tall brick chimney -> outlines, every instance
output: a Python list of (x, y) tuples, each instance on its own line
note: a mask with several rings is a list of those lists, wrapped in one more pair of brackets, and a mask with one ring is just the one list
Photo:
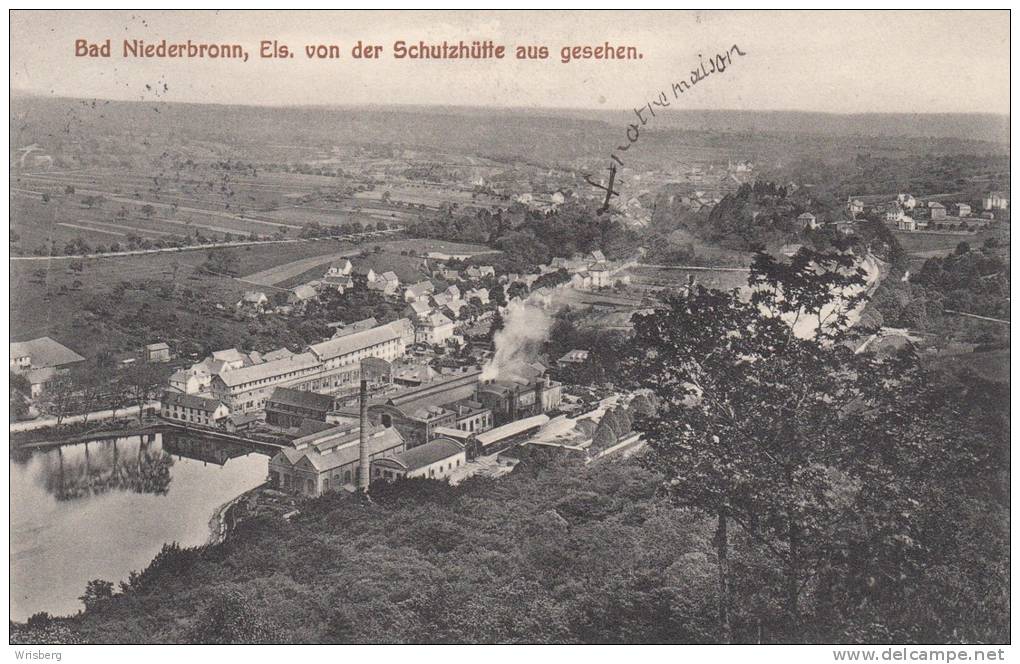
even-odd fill
[(357, 484), (358, 490), (364, 493), (368, 493), (370, 481), (370, 466), (368, 446), (368, 412), (367, 380), (361, 378), (359, 394), (359, 460)]

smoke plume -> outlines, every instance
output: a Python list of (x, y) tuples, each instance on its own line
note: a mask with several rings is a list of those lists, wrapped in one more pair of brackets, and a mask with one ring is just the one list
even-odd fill
[(552, 289), (550, 298), (543, 298), (533, 293), (523, 300), (515, 300), (510, 303), (504, 316), (504, 327), (493, 336), (494, 356), (483, 368), (481, 380), (527, 378), (528, 374), (523, 367), (537, 359), (542, 344), (548, 337), (554, 322), (553, 313), (562, 302), (563, 293)]

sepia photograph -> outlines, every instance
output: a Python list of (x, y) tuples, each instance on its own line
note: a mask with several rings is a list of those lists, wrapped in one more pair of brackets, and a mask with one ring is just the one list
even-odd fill
[(212, 661), (235, 653), (167, 646), (227, 644), (660, 645), (662, 661), (1006, 661), (1011, 652), (1010, 295), (1011, 283), (1010, 10), (44, 10), (9, 10), (9, 658), (112, 662), (165, 653)]

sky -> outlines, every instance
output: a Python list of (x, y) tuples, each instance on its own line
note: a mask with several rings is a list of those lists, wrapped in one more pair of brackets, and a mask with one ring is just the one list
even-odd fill
[[(331, 105), (398, 104), (547, 108), (628, 109), (639, 106), (697, 67), (700, 60), (737, 44), (748, 56), (737, 59), (724, 75), (684, 96), (685, 108), (708, 109), (789, 110), (842, 113), (1009, 112), (1009, 12), (1000, 10), (978, 12), (946, 11), (836, 12), (832, 11), (620, 12), (599, 11), (517, 12), (445, 11), (364, 12), (170, 11), (11, 11), (11, 87), (17, 92), (86, 98), (266, 105)], [(498, 61), (413, 61), (393, 59), (392, 48), (396, 40), (436, 42), (489, 39), (508, 47), (509, 57)], [(249, 51), (250, 61), (121, 58), (124, 39), (176, 42), (239, 43)], [(638, 60), (560, 62), (560, 48), (608, 43), (636, 47), (643, 57)], [(75, 40), (111, 41), (113, 58), (75, 58)], [(261, 59), (258, 52), (261, 40), (274, 40), (298, 52), (291, 59)], [(304, 54), (305, 45), (339, 44), (342, 55), (338, 60), (308, 60)], [(511, 54), (516, 45), (547, 45), (548, 61), (517, 61)], [(380, 60), (353, 59), (350, 50), (358, 41), (385, 46)]]

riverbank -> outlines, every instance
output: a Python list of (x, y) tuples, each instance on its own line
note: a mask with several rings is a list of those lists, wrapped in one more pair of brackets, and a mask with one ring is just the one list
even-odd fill
[[(18, 421), (10, 423), (9, 432), (15, 433), (46, 429), (75, 424), (86, 424), (90, 422), (95, 422), (114, 419), (119, 419), (118, 416), (124, 417), (133, 416), (137, 417), (140, 408), (136, 405), (113, 409), (107, 409), (85, 413), (67, 415), (61, 418), (59, 426), (56, 418), (51, 416), (41, 417), (31, 420)], [(160, 401), (153, 400), (148, 402), (142, 407), (143, 415), (152, 414), (160, 408)]]
[(102, 427), (89, 429), (85, 423), (79, 426), (62, 424), (58, 427), (56, 426), (25, 431), (10, 431), (9, 438), (11, 451), (24, 450), (47, 449), (53, 447), (115, 437), (141, 435), (162, 431), (164, 423), (157, 418), (145, 417), (140, 424), (136, 416), (112, 421), (104, 421)]

